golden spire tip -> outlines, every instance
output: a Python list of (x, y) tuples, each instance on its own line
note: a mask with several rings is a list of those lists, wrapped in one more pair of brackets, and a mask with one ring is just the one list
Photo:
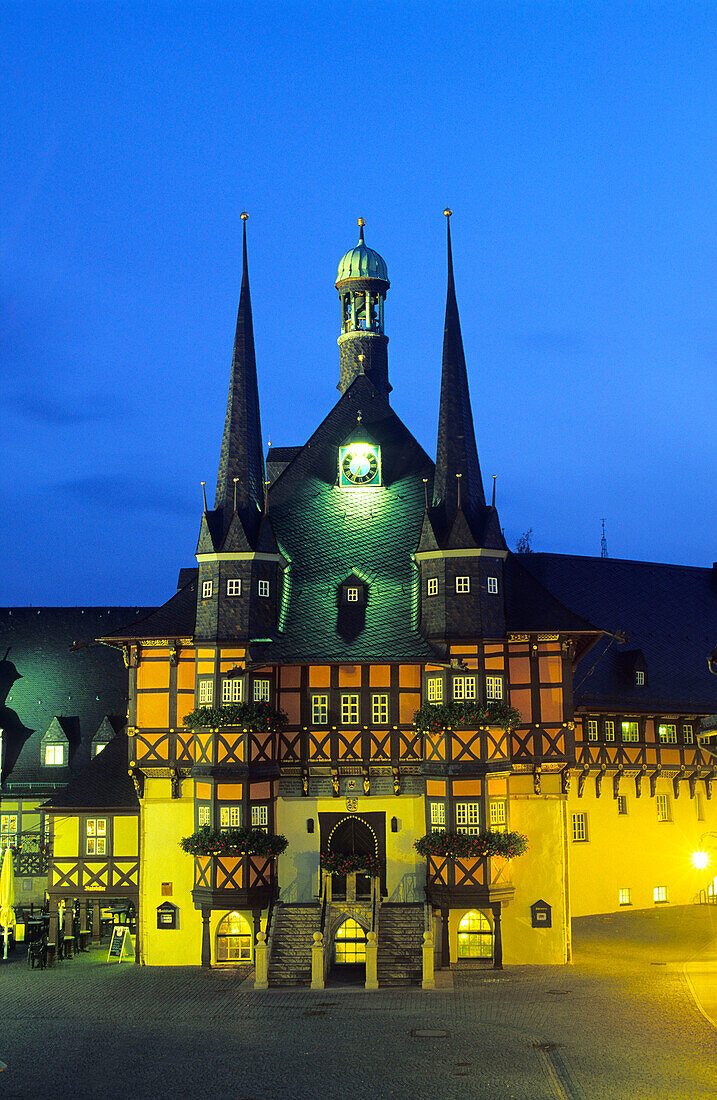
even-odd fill
[(448, 218), (453, 214), (452, 210), (448, 208), (447, 207), (444, 211), (444, 215)]
[(361, 218), (358, 218), (357, 224), (361, 227), (362, 227), (366, 224), (364, 218), (360, 217)]
[(247, 212), (246, 211), (242, 211), (240, 215), (240, 217), (242, 221), (246, 221), (247, 220), (249, 216)]

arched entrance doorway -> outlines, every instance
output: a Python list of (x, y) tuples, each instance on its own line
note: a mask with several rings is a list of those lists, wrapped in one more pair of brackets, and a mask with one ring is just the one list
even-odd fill
[(252, 958), (252, 930), (246, 919), (239, 912), (233, 912), (226, 915), (221, 921), (217, 929), (216, 950), (216, 963), (235, 964), (242, 962), (250, 962)]
[(332, 960), (332, 976), (340, 981), (353, 983), (365, 982), (366, 945), (367, 941), (366, 931), (354, 918), (347, 918), (340, 924), (334, 936), (334, 946)]
[(457, 955), (458, 959), (472, 959), (490, 961), (493, 957), (493, 928), (485, 914), (479, 911), (472, 910), (465, 914), (458, 926), (458, 946)]
[[(351, 815), (338, 822), (332, 830), (328, 839), (329, 851), (339, 854), (355, 854), (355, 853), (379, 856), (378, 840), (374, 832), (367, 823), (357, 816)], [(370, 898), (371, 882), (370, 876), (356, 873), (356, 898)], [(332, 893), (335, 898), (346, 898), (346, 875), (333, 875)]]

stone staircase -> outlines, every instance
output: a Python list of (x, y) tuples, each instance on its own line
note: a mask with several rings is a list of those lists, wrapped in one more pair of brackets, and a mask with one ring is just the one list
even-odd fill
[(380, 987), (393, 986), (407, 986), (420, 984), (422, 980), (422, 955), (424, 924), (424, 906), (420, 904), (406, 904), (384, 903), (379, 910), (378, 943), (378, 981)]
[(309, 986), (311, 982), (311, 950), (313, 942), (313, 933), (320, 930), (321, 910), (318, 904), (313, 903), (305, 904), (278, 904), (275, 911), (271, 954), (268, 967), (268, 983), (270, 987), (293, 986)]

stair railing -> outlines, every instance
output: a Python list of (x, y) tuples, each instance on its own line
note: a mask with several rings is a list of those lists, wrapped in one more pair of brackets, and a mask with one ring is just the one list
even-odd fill
[(371, 931), (378, 933), (379, 915), (381, 901), (380, 878), (373, 875), (371, 882), (372, 915), (371, 926)]
[(270, 963), (273, 943), (273, 937), (276, 924), (274, 917), (278, 908), (282, 904), (279, 900), (278, 893), (272, 895), (269, 906), (267, 917), (266, 933), (267, 953), (268, 962)]
[(332, 879), (331, 872), (321, 869), (322, 878), (321, 897), (322, 903), (320, 929), (323, 939), (323, 978), (325, 982), (328, 975), (330, 967), (330, 960), (331, 946), (330, 939), (326, 934), (327, 919), (330, 909), (332, 893)]

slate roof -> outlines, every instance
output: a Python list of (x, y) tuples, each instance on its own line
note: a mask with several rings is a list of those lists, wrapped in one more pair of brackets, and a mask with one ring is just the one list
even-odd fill
[(129, 809), (139, 811), (139, 801), (132, 781), (128, 773), (128, 739), (125, 733), (120, 733), (73, 778), (64, 790), (52, 796), (44, 806), (55, 808), (70, 808), (80, 810), (94, 809), (103, 810)]
[[(608, 707), (620, 712), (708, 713), (717, 710), (717, 678), (709, 672), (707, 660), (717, 641), (717, 569), (565, 555), (532, 553), (520, 557), (520, 564), (569, 607), (607, 632), (623, 632), (628, 638), (621, 647), (613, 638), (603, 638), (579, 664), (575, 675), (575, 702), (585, 707)], [(647, 666), (647, 684), (641, 688), (634, 684), (634, 651), (641, 651)]]
[(167, 602), (156, 609), (151, 609), (141, 617), (122, 625), (114, 631), (105, 632), (101, 635), (102, 639), (111, 642), (129, 641), (139, 639), (192, 637), (194, 633), (196, 616), (197, 586), (197, 569), (181, 569), (180, 579), (186, 582)]
[[(281, 550), (289, 561), (288, 583), (278, 636), (271, 644), (252, 647), (253, 657), (275, 661), (354, 661), (414, 659), (429, 659), (437, 653), (417, 631), (417, 591), (412, 554), (417, 547), (424, 510), (423, 476), (433, 480), (433, 463), (367, 377), (359, 375), (269, 490), (269, 515)], [(355, 431), (361, 411), (361, 428), (381, 445), (383, 485), (379, 488), (337, 488), (337, 448)], [(369, 584), (364, 624), (358, 631), (355, 621), (349, 629), (339, 618), (339, 585), (354, 572)]]
[[(99, 635), (146, 615), (148, 608), (107, 607), (25, 607), (0, 609), (0, 656), (7, 654), (0, 664), (0, 724), (4, 731), (4, 793), (23, 792), (18, 784), (50, 790), (56, 785), (66, 783), (74, 773), (89, 761), (91, 741), (106, 715), (118, 726), (126, 719), (128, 678), (121, 654), (105, 646), (92, 644)], [(41, 765), (41, 739), (56, 716), (67, 731), (70, 749), (68, 768), (48, 768)]]

